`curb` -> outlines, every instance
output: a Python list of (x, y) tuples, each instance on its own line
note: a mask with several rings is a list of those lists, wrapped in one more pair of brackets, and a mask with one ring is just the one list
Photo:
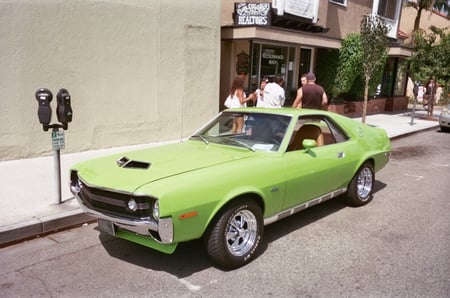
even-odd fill
[(424, 128), (420, 130), (413, 131), (406, 133), (405, 133), (390, 137), (391, 142), (393, 140), (394, 140), (409, 136), (422, 132), (427, 131), (437, 130), (435, 129), (439, 128), (439, 125), (435, 125), (437, 126), (427, 127), (429, 128)]
[(14, 224), (0, 227), (0, 247), (4, 247), (18, 242), (37, 237), (61, 230), (88, 223), (93, 222), (97, 219), (88, 215), (80, 209), (76, 209), (74, 210), (68, 211), (27, 221), (22, 223)]

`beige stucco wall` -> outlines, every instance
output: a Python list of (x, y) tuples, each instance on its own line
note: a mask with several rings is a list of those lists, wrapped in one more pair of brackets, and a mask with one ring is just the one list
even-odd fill
[(343, 6), (326, 1), (321, 1), (321, 3), (323, 10), (321, 17), (324, 23), (323, 25), (329, 29), (325, 36), (343, 39), (352, 33), (359, 32), (360, 28), (360, 23), (363, 15), (370, 13), (372, 9), (373, 0), (362, 0), (358, 1), (347, 1), (347, 5)]
[(187, 136), (218, 111), (220, 56), (220, 1), (191, 0), (187, 1), (172, 0), (148, 1), (143, 0), (77, 1), (49, 0), (12, 0), (0, 2), (0, 143), (0, 160), (4, 160), (46, 155), (52, 153), (50, 132), (44, 132), (37, 119), (37, 102), (34, 97), (35, 91), (41, 87), (49, 88), (54, 93), (52, 123), (56, 122), (56, 94), (60, 88), (67, 88), (72, 96), (73, 120), (66, 132), (66, 147), (62, 153), (179, 139)]

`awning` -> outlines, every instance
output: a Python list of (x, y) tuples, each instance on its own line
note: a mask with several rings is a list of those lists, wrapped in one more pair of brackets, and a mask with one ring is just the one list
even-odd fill
[[(293, 44), (297, 44), (308, 47), (321, 48), (340, 49), (342, 40), (334, 38), (327, 37), (316, 33), (304, 32), (271, 26), (245, 26), (241, 27), (233, 26), (225, 26), (221, 28), (221, 40), (240, 40), (244, 39), (251, 40), (258, 40), (272, 42), (280, 42)], [(391, 44), (389, 47), (388, 56), (403, 57), (408, 57), (412, 55), (412, 48), (395, 44)]]
[(242, 27), (226, 26), (221, 28), (221, 39), (224, 40), (247, 39), (255, 39), (289, 43), (294, 44), (300, 44), (306, 46), (339, 49), (341, 45), (341, 40), (322, 36), (317, 34), (318, 33), (303, 32), (271, 26), (250, 26)]

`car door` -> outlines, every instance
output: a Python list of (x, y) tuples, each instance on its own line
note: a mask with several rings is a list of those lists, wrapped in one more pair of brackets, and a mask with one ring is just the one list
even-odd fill
[[(314, 119), (313, 122), (320, 127), (326, 140), (317, 147), (308, 149), (300, 148), (291, 151), (287, 151), (283, 159), (286, 178), (286, 189), (283, 210), (338, 190), (344, 190), (353, 176), (354, 165), (358, 161), (359, 151), (355, 141), (346, 137), (344, 133), (334, 126), (330, 128), (330, 124), (323, 120)], [(313, 119), (299, 119), (300, 127)], [(341, 134), (340, 137), (335, 137), (336, 133)]]

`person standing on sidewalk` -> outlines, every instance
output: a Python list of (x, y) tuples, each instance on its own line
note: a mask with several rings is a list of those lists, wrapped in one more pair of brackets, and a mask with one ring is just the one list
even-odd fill
[(310, 72), (306, 76), (307, 83), (300, 88), (299, 88), (297, 92), (297, 96), (292, 106), (294, 108), (322, 109), (323, 106), (327, 105), (328, 101), (327, 95), (322, 86), (315, 83), (316, 78), (314, 73)]
[[(231, 86), (229, 94), (225, 101), (224, 105), (228, 108), (241, 108), (246, 107), (247, 102), (249, 99), (245, 97), (244, 88), (244, 80), (243, 76), (239, 75), (234, 78)], [(244, 122), (242, 114), (237, 113), (233, 115), (233, 120), (232, 133), (242, 133), (243, 124)]]
[(274, 82), (268, 83), (266, 85), (264, 89), (264, 97), (265, 107), (268, 108), (274, 108), (281, 107), (284, 105), (285, 99), (285, 91), (282, 86), (284, 82), (283, 78), (282, 77), (277, 75), (274, 79)]
[(424, 107), (426, 106), (428, 116), (432, 116), (433, 112), (434, 105), (435, 101), (436, 90), (437, 88), (436, 83), (433, 78), (434, 77), (430, 77), (426, 85), (426, 90), (425, 97), (427, 102), (425, 104), (424, 102)]
[(302, 86), (306, 85), (307, 81), (306, 76), (307, 78), (307, 74), (305, 73), (306, 74), (302, 74), (300, 80), (301, 87), (300, 85), (299, 90)]

